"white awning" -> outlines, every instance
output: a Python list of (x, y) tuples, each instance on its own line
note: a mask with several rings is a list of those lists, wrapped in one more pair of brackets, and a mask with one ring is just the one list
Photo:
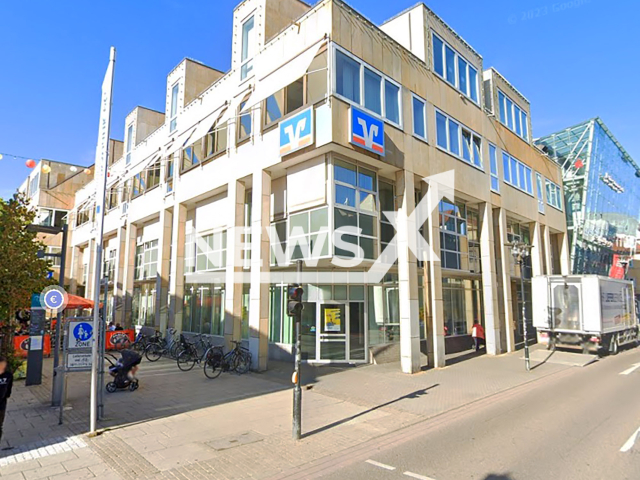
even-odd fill
[(196, 126), (194, 133), (191, 135), (194, 140), (204, 137), (211, 128), (216, 120), (220, 116), (220, 112), (216, 109), (217, 110), (211, 113), (201, 120)]
[(259, 80), (250, 98), (242, 109), (244, 111), (259, 103), (303, 76), (307, 71), (310, 65), (320, 49), (326, 43), (323, 39), (284, 64), (274, 69)]

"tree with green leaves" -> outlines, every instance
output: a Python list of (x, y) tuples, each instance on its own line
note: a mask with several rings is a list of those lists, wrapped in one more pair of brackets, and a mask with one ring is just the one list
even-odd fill
[(22, 194), (16, 194), (9, 200), (0, 199), (0, 324), (4, 338), (2, 349), (6, 354), (11, 347), (10, 342), (15, 325), (15, 314), (17, 310), (30, 307), (31, 301), (31, 294), (40, 293), (44, 288), (53, 282), (46, 277), (50, 266), (48, 261), (38, 257), (38, 251), (44, 249), (44, 245), (37, 239), (37, 233), (28, 229), (29, 225), (33, 223), (35, 216), (35, 211), (29, 206), (27, 198)]

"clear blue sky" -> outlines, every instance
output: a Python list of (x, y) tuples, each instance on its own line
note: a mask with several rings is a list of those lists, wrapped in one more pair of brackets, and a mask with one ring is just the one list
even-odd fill
[[(97, 134), (100, 89), (111, 44), (117, 48), (112, 137), (123, 139), (124, 116), (137, 105), (164, 111), (166, 74), (186, 56), (226, 72), (230, 68), (232, 9), (241, 0), (168, 0), (142, 1), (107, 0), (31, 1), (5, 0), (0, 5), (0, 152), (35, 158), (46, 158), (85, 165), (93, 163)], [(484, 57), (484, 67), (495, 66), (532, 102), (533, 135), (538, 137), (599, 115), (635, 160), (640, 163), (640, 89), (637, 82), (640, 75), (638, 24), (640, 3), (635, 0), (434, 0), (425, 2)], [(349, 0), (351, 5), (378, 24), (417, 2), (413, 0)], [(23, 161), (5, 157), (1, 162), (0, 196), (8, 196), (29, 173)]]

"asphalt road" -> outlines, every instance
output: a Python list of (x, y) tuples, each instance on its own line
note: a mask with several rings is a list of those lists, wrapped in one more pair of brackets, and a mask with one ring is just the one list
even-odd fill
[(601, 360), (584, 368), (576, 367), (440, 416), (408, 429), (402, 437), (391, 442), (374, 441), (351, 462), (347, 460), (336, 461), (336, 470), (322, 477), (327, 479), (407, 480), (412, 478), (422, 480), (526, 480), (640, 479), (640, 347)]

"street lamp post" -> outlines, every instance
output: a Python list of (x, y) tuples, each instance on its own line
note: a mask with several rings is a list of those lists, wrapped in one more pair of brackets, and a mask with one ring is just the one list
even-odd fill
[(522, 307), (521, 311), (523, 326), (524, 345), (525, 365), (527, 371), (530, 371), (530, 355), (528, 341), (528, 327), (526, 319), (526, 302), (524, 284), (524, 276), (525, 258), (529, 257), (533, 246), (522, 242), (515, 242), (506, 244), (510, 249), (516, 263), (520, 265), (520, 273), (521, 295)]

